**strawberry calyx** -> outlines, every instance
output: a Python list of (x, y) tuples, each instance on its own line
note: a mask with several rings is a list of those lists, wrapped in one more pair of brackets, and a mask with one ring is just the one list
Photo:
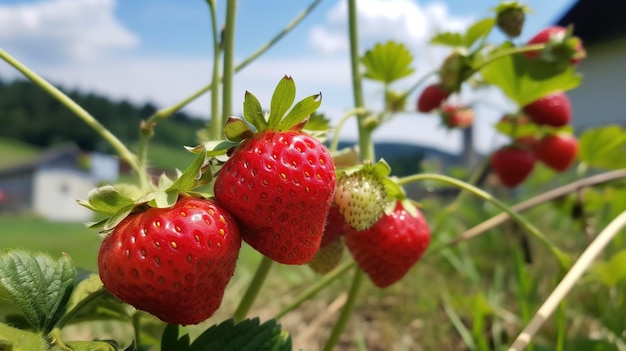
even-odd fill
[(193, 163), (183, 172), (177, 170), (177, 176), (173, 179), (162, 173), (156, 184), (151, 184), (149, 190), (144, 190), (135, 185), (122, 183), (105, 185), (92, 189), (88, 194), (87, 200), (77, 200), (79, 204), (100, 215), (101, 219), (95, 222), (87, 223), (87, 227), (100, 229), (101, 233), (108, 233), (125, 218), (132, 213), (142, 212), (151, 207), (162, 208), (168, 208), (175, 205), (181, 195), (199, 198), (209, 198), (209, 194), (195, 191), (195, 189), (211, 182), (213, 175), (209, 168), (210, 164), (210, 159), (207, 152), (199, 152)]
[(224, 128), (224, 133), (227, 140), (233, 142), (237, 143), (250, 138), (256, 133), (267, 131), (273, 131), (302, 130), (308, 122), (310, 117), (318, 108), (321, 104), (321, 93), (312, 95), (301, 100), (294, 104), (296, 92), (295, 84), (292, 78), (288, 76), (284, 76), (279, 82), (275, 89), (271, 99), (269, 113), (264, 113), (261, 104), (254, 94), (246, 91), (243, 104), (243, 119), (239, 117), (229, 117)]

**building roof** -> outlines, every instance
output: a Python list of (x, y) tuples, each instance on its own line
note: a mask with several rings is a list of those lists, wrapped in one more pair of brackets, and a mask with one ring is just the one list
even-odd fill
[(618, 37), (626, 35), (626, 21), (623, 16), (626, 12), (626, 0), (578, 0), (572, 6), (555, 24), (562, 26), (574, 25), (574, 34), (582, 39), (585, 46), (591, 45)]

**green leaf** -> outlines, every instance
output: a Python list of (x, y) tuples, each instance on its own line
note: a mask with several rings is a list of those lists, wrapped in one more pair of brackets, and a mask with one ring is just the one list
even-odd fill
[(105, 214), (111, 215), (119, 211), (119, 209), (133, 204), (135, 201), (131, 198), (124, 195), (117, 189), (111, 185), (106, 185), (91, 190), (88, 195), (88, 201), (80, 200), (78, 202), (79, 204), (92, 210), (93, 211)]
[(49, 349), (47, 344), (40, 334), (34, 332), (17, 329), (2, 323), (0, 323), (0, 350), (13, 351), (32, 351), (47, 350)]
[(92, 225), (91, 228), (96, 228), (101, 226), (103, 232), (107, 232), (111, 230), (121, 222), (125, 218), (132, 212), (136, 205), (133, 204), (121, 209), (116, 213), (111, 216), (104, 222), (97, 222), (98, 226)]
[(48, 255), (41, 253), (34, 254), (21, 250), (10, 250), (0, 256), (0, 283), (7, 291), (11, 301), (21, 312), (36, 330), (46, 334), (55, 326), (67, 305), (75, 285), (76, 277), (76, 271), (69, 256), (63, 255), (56, 261)]
[(227, 139), (234, 142), (239, 142), (252, 136), (252, 132), (248, 124), (243, 120), (239, 118), (235, 117), (229, 117), (224, 127), (224, 134)]
[(118, 350), (116, 343), (112, 342), (102, 341), (70, 341), (66, 343), (71, 347), (71, 351), (114, 351)]
[(626, 152), (626, 131), (617, 125), (586, 129), (579, 138), (579, 152), (578, 156), (581, 161), (592, 167), (608, 169), (615, 169), (626, 168), (626, 159), (624, 156)]
[(292, 105), (295, 100), (296, 90), (295, 84), (292, 78), (288, 76), (284, 76), (278, 84), (274, 91), (270, 105), (270, 112), (268, 124), (268, 128), (276, 129), (282, 118)]
[(617, 285), (626, 281), (626, 250), (621, 250), (614, 255), (608, 262), (599, 261), (595, 262), (588, 272), (587, 279), (591, 279), (599, 282), (610, 288), (616, 287)]
[[(531, 60), (520, 54), (507, 55), (497, 59), (500, 55), (513, 48), (512, 43), (507, 43), (484, 58), (488, 62), (480, 71), (485, 81), (498, 87), (512, 100), (516, 102), (519, 106), (523, 106), (544, 96), (549, 93), (557, 91), (567, 91), (575, 88), (580, 84), (582, 77), (575, 72), (575, 68), (570, 65), (562, 65), (544, 62), (540, 60)], [(480, 67), (485, 61), (478, 60), (475, 67)]]
[(200, 152), (194, 161), (174, 182), (170, 187), (166, 189), (166, 192), (171, 193), (178, 193), (190, 191), (199, 186), (199, 185), (208, 184), (213, 176), (208, 166), (209, 164), (209, 159), (206, 152)]
[(413, 57), (409, 50), (402, 44), (390, 41), (384, 44), (376, 44), (373, 49), (367, 51), (361, 59), (361, 62), (365, 67), (364, 77), (370, 79), (388, 84), (412, 74), (414, 70), (411, 66), (413, 61)]
[(259, 131), (267, 128), (267, 122), (260, 103), (256, 96), (246, 90), (243, 105), (243, 110), (244, 118)]
[(297, 126), (305, 127), (303, 122), (307, 122), (310, 115), (318, 109), (322, 102), (321, 93), (313, 95), (301, 100), (293, 106), (293, 107), (281, 121), (278, 125), (277, 129), (281, 131), (289, 130)]
[(472, 46), (476, 41), (487, 36), (490, 32), (494, 26), (495, 22), (494, 18), (487, 18), (478, 21), (468, 28), (463, 41), (464, 45), (468, 48)]
[(212, 350), (233, 351), (254, 351), (258, 350), (271, 351), (291, 351), (292, 347), (291, 336), (286, 332), (281, 330), (280, 325), (274, 320), (270, 320), (260, 324), (259, 319), (255, 318), (242, 321), (236, 325), (232, 319), (222, 322), (221, 324), (212, 326), (195, 339), (191, 345), (188, 351), (208, 351)]
[(430, 42), (433, 44), (438, 45), (454, 47), (464, 47), (466, 39), (460, 33), (448, 32), (442, 32), (432, 37)]

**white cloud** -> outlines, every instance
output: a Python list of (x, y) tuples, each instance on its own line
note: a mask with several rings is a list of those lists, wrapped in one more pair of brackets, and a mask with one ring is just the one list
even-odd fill
[[(472, 17), (459, 17), (450, 15), (446, 4), (442, 2), (433, 2), (423, 7), (413, 0), (359, 0), (357, 9), (358, 25), (361, 45), (367, 48), (376, 42), (394, 40), (404, 43), (411, 48), (423, 48), (428, 40), (436, 31), (459, 31), (467, 27), (472, 21)], [(309, 42), (312, 47), (322, 53), (328, 53), (332, 54), (346, 52), (348, 47), (347, 22), (347, 6), (345, 1), (339, 1), (326, 16), (326, 23), (314, 27), (309, 34)]]
[(104, 54), (107, 50), (132, 47), (138, 43), (138, 37), (123, 27), (114, 16), (115, 0), (49, 0), (18, 5), (0, 5), (0, 46), (16, 56), (32, 62), (60, 62), (65, 63), (77, 61), (92, 60)]

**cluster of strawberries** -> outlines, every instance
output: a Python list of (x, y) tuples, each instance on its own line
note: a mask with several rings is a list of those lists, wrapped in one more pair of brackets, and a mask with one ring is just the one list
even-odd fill
[[(532, 172), (538, 160), (558, 172), (562, 172), (570, 167), (577, 155), (578, 143), (568, 127), (571, 121), (572, 111), (570, 101), (563, 91), (555, 91), (521, 108), (518, 113), (505, 115), (499, 123), (513, 132), (512, 142), (495, 151), (491, 158), (491, 168), (504, 186), (512, 188), (522, 183)], [(459, 55), (452, 54), (445, 61), (440, 70), (440, 81), (426, 87), (418, 97), (416, 110), (423, 113), (438, 111), (443, 125), (449, 128), (465, 128), (471, 125), (474, 119), (474, 112), (470, 107), (457, 105), (448, 102), (450, 94), (460, 89), (461, 75), (464, 65)], [(538, 60), (575, 65), (584, 57), (584, 50), (580, 38), (573, 37), (570, 29), (558, 26), (552, 26), (541, 31), (526, 43), (527, 47), (543, 43), (544, 49), (523, 52), (527, 60)], [(504, 18), (499, 25), (507, 24), (506, 32), (513, 37), (519, 35), (521, 28), (519, 16), (524, 14), (520, 8), (504, 11)], [(532, 133), (520, 134), (523, 125), (535, 124), (537, 128), (531, 128)]]
[[(491, 168), (504, 186), (511, 188), (518, 186), (531, 174), (538, 160), (555, 171), (562, 172), (568, 169), (572, 164), (577, 156), (578, 148), (577, 140), (568, 127), (572, 118), (572, 109), (569, 99), (563, 91), (557, 91), (548, 94), (522, 107), (518, 113), (505, 115), (499, 123), (505, 125), (512, 131), (521, 130), (530, 124), (535, 124), (536, 128), (528, 128), (532, 133), (514, 135), (512, 141), (494, 152), (491, 158)], [(557, 53), (563, 55), (563, 59), (568, 60), (571, 65), (576, 65), (584, 55), (584, 50), (581, 43), (577, 38), (572, 52), (568, 53), (566, 44), (571, 34), (568, 29), (556, 26), (546, 28), (530, 39), (527, 45), (549, 43), (543, 51), (529, 51), (524, 53), (528, 59), (540, 59), (546, 55), (552, 57)]]
[[(308, 115), (298, 118), (281, 114), (280, 119), (270, 115), (268, 120), (261, 114), (247, 120), (255, 129), (243, 131), (238, 136), (242, 142), (228, 152), (230, 156), (218, 172), (214, 184), (214, 198), (207, 199), (194, 193), (181, 193), (173, 206), (161, 208), (142, 205), (137, 207), (109, 232), (103, 241), (98, 258), (99, 273), (104, 286), (115, 296), (140, 310), (147, 311), (166, 322), (186, 325), (199, 323), (210, 317), (220, 305), (227, 285), (234, 273), (242, 240), (267, 257), (282, 264), (299, 265), (310, 263), (311, 268), (320, 273), (328, 272), (338, 264), (343, 250), (344, 241), (359, 265), (377, 286), (385, 287), (399, 280), (422, 255), (429, 243), (430, 233), (424, 218), (408, 199), (388, 199), (384, 183), (392, 181), (374, 165), (358, 167), (348, 172), (336, 169), (330, 153), (319, 140), (302, 130)], [(243, 126), (240, 118), (227, 121)], [(256, 101), (249, 94), (244, 104)]]

